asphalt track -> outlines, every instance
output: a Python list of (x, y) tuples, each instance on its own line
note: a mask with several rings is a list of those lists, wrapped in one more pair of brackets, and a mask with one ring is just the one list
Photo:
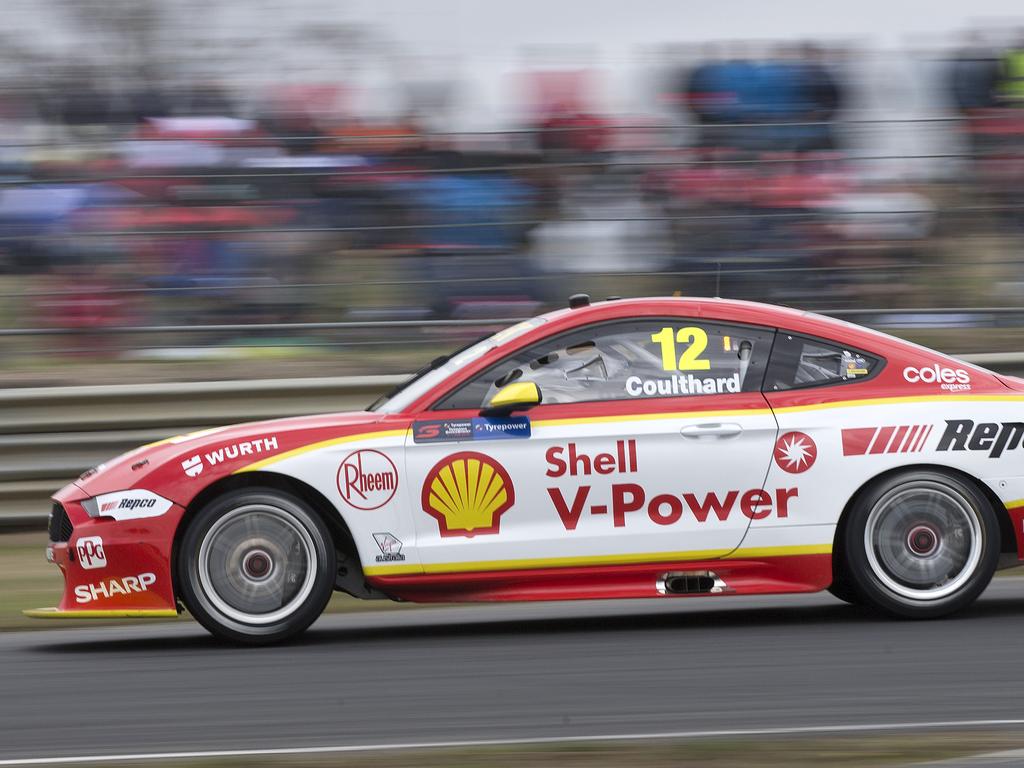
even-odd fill
[(881, 619), (824, 595), (482, 606), (338, 615), (322, 618), (302, 640), (280, 648), (244, 649), (220, 645), (191, 623), (7, 633), (0, 636), (0, 759), (85, 755), (596, 736), (614, 734), (803, 728), (945, 721), (1024, 720), (1024, 578), (997, 579), (975, 607), (956, 618), (930, 622), (900, 622)]

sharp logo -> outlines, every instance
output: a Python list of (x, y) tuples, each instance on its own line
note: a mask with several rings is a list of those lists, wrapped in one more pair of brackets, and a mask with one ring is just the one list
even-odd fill
[(106, 567), (107, 563), (102, 538), (98, 536), (80, 538), (77, 542), (75, 549), (79, 563), (83, 569), (98, 569)]
[(916, 453), (922, 450), (933, 428), (931, 425), (900, 425), (894, 426), (842, 429), (842, 447), (844, 456), (904, 453)]
[(76, 603), (85, 604), (102, 598), (107, 599), (123, 595), (145, 592), (156, 582), (156, 576), (152, 573), (143, 573), (136, 576), (128, 576), (94, 584), (80, 585), (76, 586), (74, 591)]
[(278, 450), (279, 446), (276, 435), (232, 444), (209, 452), (202, 455), (197, 454), (181, 462), (181, 467), (188, 477), (198, 477), (204, 470), (206, 465), (215, 466), (224, 462), (246, 456), (253, 456)]
[(1024, 422), (1005, 422), (1001, 423), (987, 422), (976, 423), (971, 420), (946, 420), (946, 426), (937, 446), (937, 451), (988, 451), (988, 458), (999, 458), (1005, 451), (1020, 448), (1024, 437)]

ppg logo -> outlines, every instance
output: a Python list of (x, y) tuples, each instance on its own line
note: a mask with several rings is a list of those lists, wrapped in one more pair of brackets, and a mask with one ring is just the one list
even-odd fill
[(79, 539), (76, 545), (76, 551), (79, 562), (83, 569), (97, 569), (106, 567), (107, 563), (105, 556), (102, 538), (98, 536), (92, 537), (84, 537)]

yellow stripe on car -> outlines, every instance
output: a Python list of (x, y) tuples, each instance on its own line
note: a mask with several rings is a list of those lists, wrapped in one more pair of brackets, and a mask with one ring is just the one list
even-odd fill
[(253, 463), (236, 470), (233, 474), (255, 471), (284, 460), (313, 451), (351, 442), (399, 436), (405, 436), (407, 429), (398, 429), (361, 433), (335, 438), (310, 444), (281, 453)]
[(709, 550), (593, 556), (461, 562), (416, 565), (381, 565), (364, 567), (364, 574), (371, 576), (401, 575), (422, 573), (431, 574), (499, 571), (587, 566), (646, 564), (652, 563), (722, 559), (736, 559), (831, 554), (833, 546), (825, 544), (749, 548), (733, 550)]
[(178, 616), (177, 611), (170, 609), (137, 609), (133, 610), (123, 609), (62, 611), (55, 607), (38, 609), (22, 610), (23, 615), (34, 618), (55, 619), (98, 619), (121, 618), (173, 618)]

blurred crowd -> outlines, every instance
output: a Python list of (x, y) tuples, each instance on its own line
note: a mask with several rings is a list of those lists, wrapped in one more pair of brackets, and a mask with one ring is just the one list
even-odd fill
[[(1024, 42), (993, 47), (973, 38), (961, 51), (929, 58), (941, 72), (937, 109), (919, 130), (939, 128), (951, 137), (939, 173), (917, 174), (873, 164), (863, 141), (851, 142), (852, 126), (862, 131), (855, 51), (819, 45), (709, 44), (662, 68), (648, 113), (615, 114), (596, 106), (594, 73), (570, 68), (522, 73), (516, 125), (476, 135), (445, 130), (443, 99), (411, 101), (388, 118), (362, 116), (348, 105), (344, 84), (279, 84), (254, 94), (214, 83), (173, 83), (144, 70), (128, 86), (87, 69), (0, 88), (0, 277), (6, 298), (5, 325), (90, 330), (112, 326), (522, 316), (575, 292), (715, 294), (817, 307), (926, 307), (964, 301), (967, 290), (995, 304), (1015, 299), (997, 292), (1017, 279), (1022, 260), (1014, 257), (1024, 201)], [(992, 236), (1007, 239), (1010, 266), (1004, 269)], [(993, 269), (975, 269), (979, 242)]]

